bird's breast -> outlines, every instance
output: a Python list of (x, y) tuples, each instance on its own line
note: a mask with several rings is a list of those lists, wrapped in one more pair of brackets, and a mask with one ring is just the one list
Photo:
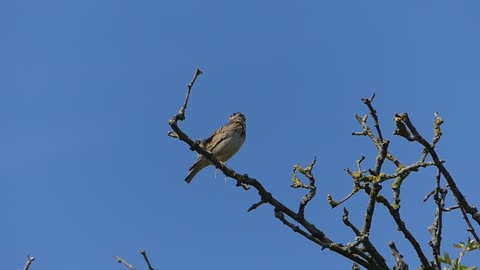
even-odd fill
[(226, 138), (220, 142), (213, 153), (214, 156), (220, 161), (224, 162), (231, 158), (241, 147), (245, 141), (245, 137), (241, 136), (241, 134), (237, 134), (237, 133), (232, 136)]

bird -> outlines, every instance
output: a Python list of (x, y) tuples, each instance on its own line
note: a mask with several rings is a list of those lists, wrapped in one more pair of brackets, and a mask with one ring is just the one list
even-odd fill
[[(242, 112), (235, 112), (230, 117), (228, 123), (217, 130), (208, 138), (200, 142), (200, 146), (207, 151), (213, 154), (216, 159), (223, 163), (230, 159), (233, 155), (237, 153), (245, 141), (246, 137), (246, 118)], [(192, 181), (195, 175), (203, 169), (211, 164), (209, 160), (199, 153), (196, 160), (189, 170), (189, 172), (185, 180), (188, 184)]]

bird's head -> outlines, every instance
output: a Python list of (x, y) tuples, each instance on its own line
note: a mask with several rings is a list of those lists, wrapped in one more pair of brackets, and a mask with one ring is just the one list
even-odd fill
[(246, 118), (243, 113), (238, 112), (233, 113), (230, 117), (230, 122), (237, 122), (246, 123)]

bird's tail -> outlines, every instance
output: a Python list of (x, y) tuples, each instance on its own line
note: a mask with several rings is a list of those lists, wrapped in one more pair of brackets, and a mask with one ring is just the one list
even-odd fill
[(192, 165), (189, 171), (189, 173), (185, 179), (186, 182), (189, 183), (193, 180), (194, 176), (209, 164), (209, 162), (208, 161), (203, 159), (204, 158), (200, 158)]

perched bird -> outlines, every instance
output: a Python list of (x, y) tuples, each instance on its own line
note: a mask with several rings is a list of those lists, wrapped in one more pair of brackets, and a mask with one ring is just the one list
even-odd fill
[[(217, 130), (208, 138), (200, 143), (200, 146), (209, 152), (213, 154), (213, 156), (221, 162), (225, 162), (231, 158), (242, 146), (246, 138), (246, 118), (242, 113), (236, 112), (230, 116), (229, 123)], [(189, 173), (185, 180), (188, 184), (191, 182), (196, 174), (209, 165), (211, 165), (207, 158), (199, 154), (194, 164), (190, 168)]]

